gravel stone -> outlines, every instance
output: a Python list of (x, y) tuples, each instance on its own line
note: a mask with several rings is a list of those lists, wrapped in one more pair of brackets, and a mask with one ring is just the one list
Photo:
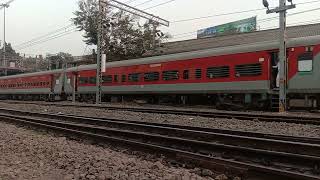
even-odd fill
[(31, 179), (34, 180), (47, 179), (51, 180), (96, 179), (100, 180), (117, 179), (130, 179), (134, 180), (141, 179), (181, 179), (186, 175), (198, 180), (210, 178), (201, 177), (187, 169), (181, 168), (171, 167), (164, 165), (160, 159), (146, 159), (146, 157), (128, 154), (128, 153), (116, 151), (111, 149), (68, 139), (64, 137), (59, 137), (49, 134), (19, 127), (11, 124), (0, 122), (0, 180), (18, 180), (22, 179), (27, 180)]
[(228, 180), (228, 177), (226, 175), (222, 174), (217, 176), (216, 176), (215, 180)]
[(213, 174), (213, 172), (209, 170), (205, 169), (202, 170), (202, 175), (205, 176), (212, 176)]

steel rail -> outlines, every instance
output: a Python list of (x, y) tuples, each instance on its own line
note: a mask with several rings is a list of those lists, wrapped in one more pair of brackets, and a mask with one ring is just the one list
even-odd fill
[(97, 140), (101, 140), (109, 142), (119, 143), (132, 146), (132, 145), (141, 148), (151, 150), (157, 152), (162, 152), (171, 157), (185, 161), (192, 162), (200, 165), (209, 169), (217, 169), (224, 172), (229, 171), (238, 173), (243, 175), (244, 172), (248, 173), (252, 173), (256, 176), (260, 174), (260, 175), (264, 177), (275, 176), (278, 178), (287, 178), (299, 180), (307, 179), (310, 180), (319, 180), (320, 178), (317, 176), (308, 174), (304, 174), (297, 172), (292, 172), (288, 170), (282, 170), (275, 168), (245, 162), (241, 162), (233, 160), (216, 157), (212, 157), (196, 153), (180, 150), (163, 146), (153, 145), (149, 143), (145, 143), (121, 138), (106, 136), (88, 132), (84, 131), (74, 130), (66, 128), (49, 125), (38, 123), (22, 120), (18, 118), (8, 118), (7, 116), (6, 120), (12, 121), (25, 124), (46, 128), (53, 130), (64, 132), (69, 134), (71, 133), (77, 135), (93, 138)]
[[(29, 122), (36, 123), (49, 126), (53, 126), (61, 128), (65, 128), (77, 131), (87, 131), (95, 132), (96, 134), (112, 136), (112, 135), (117, 134), (117, 136), (128, 140), (128, 137), (140, 137), (132, 140), (140, 140), (145, 141), (148, 139), (153, 141), (162, 142), (166, 142), (170, 144), (181, 145), (178, 147), (187, 146), (191, 144), (195, 147), (200, 147), (204, 150), (208, 152), (209, 151), (217, 150), (217, 148), (223, 149), (223, 151), (241, 151), (244, 153), (248, 153), (253, 156), (258, 156), (263, 154), (265, 156), (272, 156), (278, 159), (282, 157), (286, 157), (287, 161), (289, 159), (291, 160), (296, 159), (295, 164), (297, 162), (301, 163), (303, 162), (308, 164), (312, 161), (319, 161), (318, 157), (303, 155), (293, 154), (281, 152), (274, 152), (263, 150), (233, 146), (214, 143), (210, 143), (196, 140), (173, 137), (165, 135), (152, 134), (145, 132), (138, 132), (125, 130), (121, 130), (113, 128), (107, 128), (96, 125), (74, 123), (75, 122), (64, 122), (60, 120), (56, 120), (36, 119), (32, 119), (24, 117), (18, 117), (15, 115), (6, 115), (2, 114), (1, 117), (4, 118), (18, 119)], [(312, 177), (318, 179), (319, 177), (309, 174), (301, 173), (296, 177), (308, 176), (308, 179)], [(183, 149), (179, 149), (182, 151), (188, 150), (188, 148)], [(155, 144), (158, 146), (163, 145), (161, 144)]]
[(75, 107), (92, 108), (109, 110), (126, 111), (144, 113), (170, 114), (178, 115), (195, 116), (205, 117), (212, 118), (237, 119), (242, 120), (259, 121), (266, 122), (283, 122), (288, 123), (303, 124), (320, 125), (320, 118), (318, 117), (295, 116), (273, 115), (263, 114), (259, 114), (240, 112), (217, 112), (207, 111), (185, 110), (161, 109), (152, 108), (122, 107), (111, 106), (95, 105), (70, 104), (52, 103), (40, 103), (20, 101), (8, 102), (10, 101), (1, 101), (7, 103), (11, 103), (43, 105), (49, 106), (66, 107)]
[(143, 121), (127, 120), (111, 118), (93, 117), (83, 116), (68, 114), (58, 114), (34, 112), (3, 108), (0, 108), (0, 112), (7, 112), (16, 114), (27, 115), (31, 115), (41, 117), (50, 117), (55, 118), (70, 119), (70, 120), (74, 119), (83, 120), (87, 122), (102, 123), (108, 122), (121, 123), (131, 123), (144, 126), (150, 125), (153, 126), (157, 126), (169, 128), (174, 128), (186, 130), (199, 131), (211, 133), (216, 133), (248, 137), (261, 138), (289, 141), (294, 142), (307, 143), (316, 144), (320, 144), (320, 138), (290, 136), (271, 134), (260, 133), (247, 131), (240, 131), (224, 129), (206, 128), (194, 126), (187, 126), (171, 124), (159, 123), (145, 122)]
[[(286, 143), (286, 145), (292, 144), (296, 151), (300, 145), (309, 144), (312, 148), (316, 147), (318, 148), (320, 144), (320, 138), (300, 137), (288, 136), (271, 134), (267, 134), (252, 132), (221, 129), (204, 128), (200, 127), (185, 126), (170, 124), (154, 123), (130, 120), (126, 120), (110, 118), (99, 118), (95, 117), (79, 116), (68, 114), (60, 114), (40, 113), (17, 110), (10, 109), (0, 108), (0, 112), (9, 113), (17, 115), (30, 115), (36, 117), (52, 118), (57, 119), (67, 120), (75, 122), (83, 122), (83, 123), (108, 126), (125, 128), (130, 129), (136, 128), (141, 128), (137, 130), (142, 130), (156, 128), (158, 129), (158, 134), (160, 129), (163, 130), (162, 134), (167, 134), (169, 129), (175, 133), (180, 132), (186, 135), (192, 136), (192, 135), (198, 139), (201, 138), (211, 139), (217, 142), (217, 138), (220, 137), (228, 138), (236, 142), (237, 144), (241, 142), (241, 140), (248, 144), (248, 140), (254, 140), (257, 147), (257, 142), (261, 141), (262, 144), (267, 142), (270, 143)], [(302, 151), (306, 151), (304, 146)]]

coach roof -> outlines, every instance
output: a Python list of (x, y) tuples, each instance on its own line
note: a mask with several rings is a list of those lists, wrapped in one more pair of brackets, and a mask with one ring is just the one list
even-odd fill
[[(213, 56), (217, 56), (222, 55), (239, 53), (254, 52), (266, 50), (278, 49), (279, 45), (279, 41), (267, 41), (265, 42), (255, 43), (251, 44), (234, 46), (219, 48), (214, 48), (202, 50), (173, 54), (157, 56), (150, 57), (130, 60), (118, 61), (107, 63), (107, 67), (111, 68), (112, 67), (123, 67), (135, 65), (148, 64), (153, 64), (167, 62), (180, 60), (184, 60), (198, 58)], [(312, 36), (308, 37), (296, 38), (288, 40), (288, 47), (307, 46), (313, 45), (320, 44), (320, 35), (318, 36)], [(69, 71), (82, 70), (86, 70), (95, 69), (97, 65), (88, 65), (86, 66), (78, 66), (80, 67), (70, 69)]]
[(29, 73), (14, 75), (10, 76), (6, 76), (0, 77), (0, 80), (7, 79), (12, 79), (17, 78), (28, 77), (37, 76), (51, 74), (60, 73), (64, 70), (61, 69), (57, 69), (59, 70), (44, 71), (40, 72)]

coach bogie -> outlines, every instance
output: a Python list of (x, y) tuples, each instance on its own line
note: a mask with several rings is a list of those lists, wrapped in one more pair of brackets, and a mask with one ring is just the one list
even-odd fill
[(319, 95), (315, 94), (290, 94), (288, 98), (289, 99), (288, 106), (292, 109), (318, 109), (319, 107), (319, 99), (320, 101)]

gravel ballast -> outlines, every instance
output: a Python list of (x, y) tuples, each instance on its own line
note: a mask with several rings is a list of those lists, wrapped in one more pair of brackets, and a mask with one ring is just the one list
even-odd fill
[(147, 122), (164, 123), (180, 125), (194, 126), (212, 128), (226, 129), (244, 131), (258, 132), (263, 133), (283, 135), (293, 136), (314, 137), (320, 137), (320, 126), (314, 125), (305, 125), (289, 123), (279, 122), (265, 122), (244, 120), (232, 119), (211, 118), (179, 115), (165, 114), (143, 113), (124, 111), (110, 110), (90, 108), (72, 107), (60, 107), (43, 105), (23, 104), (14, 104), (0, 103), (0, 107), (16, 109), (34, 112), (55, 113), (72, 114), (93, 117), (116, 118), (120, 119), (142, 121)]
[(190, 179), (194, 180), (213, 179), (209, 177), (201, 177), (197, 174), (205, 172), (208, 173), (208, 170), (192, 169), (186, 169), (178, 167), (171, 167), (162, 158), (154, 158), (150, 155), (143, 156), (134, 154), (130, 154), (128, 150), (117, 151), (109, 148), (69, 139), (65, 137), (53, 135), (43, 131), (36, 131), (1, 122), (0, 123), (0, 180), (33, 179), (41, 180), (46, 179), (55, 180), (88, 179), (96, 179), (100, 180), (111, 179), (166, 179), (170, 180), (179, 179)]

